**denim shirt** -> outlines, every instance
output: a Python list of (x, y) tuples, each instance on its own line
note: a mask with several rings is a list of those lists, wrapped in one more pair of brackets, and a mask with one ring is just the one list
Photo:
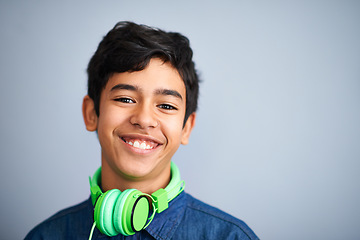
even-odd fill
[[(249, 240), (258, 239), (254, 232), (242, 221), (216, 208), (210, 206), (194, 198), (183, 191), (181, 194), (169, 203), (169, 208), (162, 212), (156, 215), (152, 222), (146, 229), (126, 237), (120, 234), (111, 238), (102, 234), (96, 227), (92, 239), (114, 239), (118, 240), (123, 239), (133, 240), (134, 239), (149, 240), (158, 239), (156, 240), (173, 239), (192, 239), (221, 240), (226, 239)], [(89, 199), (75, 206), (68, 208), (57, 213), (37, 226), (26, 236), (25, 240), (37, 240), (41, 239), (52, 240), (88, 239), (93, 223), (93, 206), (89, 197)]]

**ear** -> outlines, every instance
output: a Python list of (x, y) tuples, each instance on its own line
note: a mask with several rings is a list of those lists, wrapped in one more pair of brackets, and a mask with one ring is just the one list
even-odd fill
[(194, 128), (195, 124), (196, 117), (196, 113), (194, 111), (188, 118), (186, 122), (184, 127), (183, 128), (182, 133), (181, 144), (185, 145), (188, 144), (190, 135), (193, 128)]
[(83, 98), (82, 110), (84, 122), (88, 131), (96, 131), (97, 129), (98, 116), (97, 116), (94, 105), (94, 101), (87, 95)]

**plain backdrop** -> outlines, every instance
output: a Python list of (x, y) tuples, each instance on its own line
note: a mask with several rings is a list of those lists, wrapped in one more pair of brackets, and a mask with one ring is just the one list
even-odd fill
[(277, 240), (324, 239), (360, 239), (360, 1), (342, 0), (276, 1), (256, 0), (216, 1), (166, 0), (50, 1), (46, 0), (20, 1), (2, 1), (0, 3), (0, 103), (1, 211), (0, 239), (23, 239), (30, 229), (57, 211), (89, 198), (88, 177), (100, 166), (100, 148), (95, 134), (86, 131), (82, 119), (81, 106), (87, 85), (86, 68), (89, 60), (103, 36), (120, 20), (128, 20), (182, 33), (190, 39), (197, 68), (202, 80), (197, 123), (188, 146), (181, 146), (173, 160), (179, 165), (188, 193), (245, 221), (261, 239)]

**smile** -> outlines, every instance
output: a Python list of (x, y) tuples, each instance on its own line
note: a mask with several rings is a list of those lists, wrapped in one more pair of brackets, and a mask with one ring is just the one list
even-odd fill
[(135, 148), (145, 150), (150, 150), (156, 148), (159, 144), (155, 142), (147, 140), (137, 139), (126, 138), (122, 138), (123, 141), (127, 144)]

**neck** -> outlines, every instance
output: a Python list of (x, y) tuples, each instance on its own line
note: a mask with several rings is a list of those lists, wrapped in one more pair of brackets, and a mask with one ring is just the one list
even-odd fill
[(128, 189), (136, 189), (144, 193), (151, 194), (161, 188), (165, 188), (170, 181), (171, 176), (170, 171), (170, 162), (166, 164), (162, 169), (150, 173), (145, 176), (131, 176), (124, 174), (120, 171), (114, 170), (104, 159), (102, 162), (101, 181), (101, 185), (103, 192), (107, 191), (111, 189), (118, 189), (121, 191)]

